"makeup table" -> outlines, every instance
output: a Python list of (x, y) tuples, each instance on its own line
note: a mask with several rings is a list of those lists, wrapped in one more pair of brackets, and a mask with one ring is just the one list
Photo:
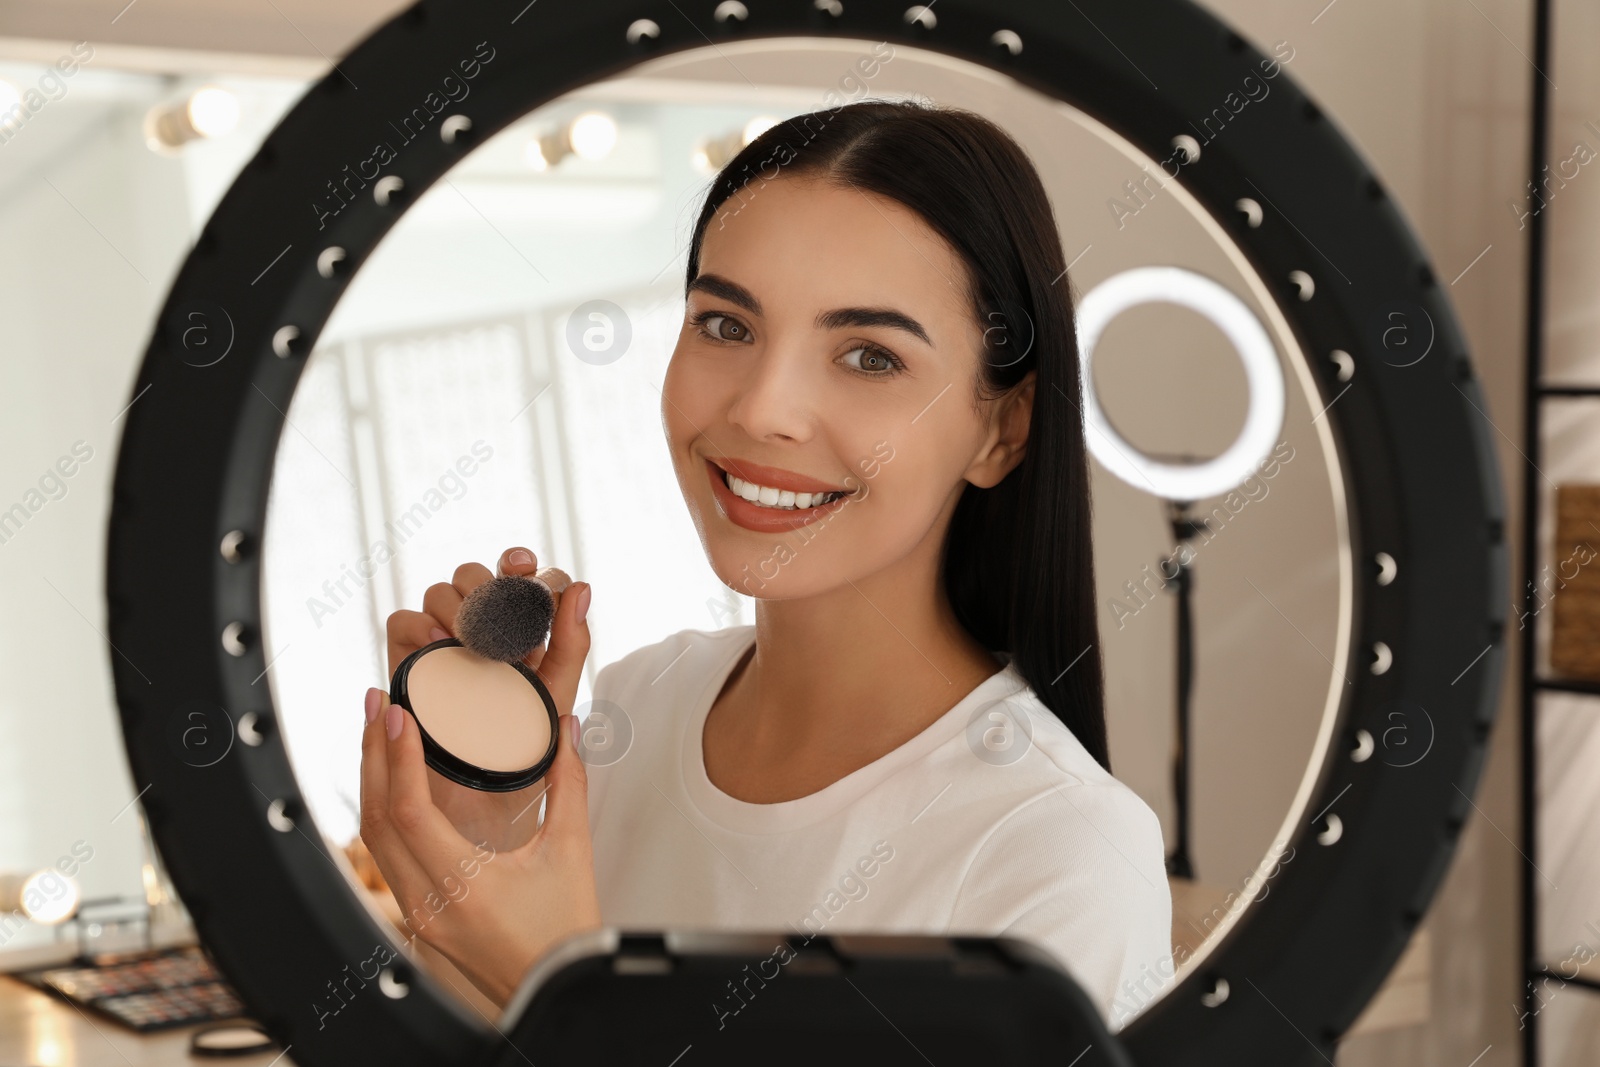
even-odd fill
[[(194, 1031), (216, 1023), (202, 1023), (142, 1034), (108, 1017), (41, 990), (15, 976), (13, 972), (69, 965), (75, 953), (72, 941), (59, 942), (7, 949), (0, 961), (0, 1067), (147, 1067), (228, 1063), (246, 1067), (293, 1067), (293, 1056), (281, 1056), (278, 1048), (266, 1053), (226, 1057), (190, 1055), (190, 1042)], [(132, 936), (112, 931), (96, 939), (90, 947), (97, 953), (128, 953), (148, 949), (181, 949), (195, 943), (192, 929), (185, 921), (168, 925), (157, 924), (154, 936)]]
[(214, 1057), (194, 1058), (189, 1055), (189, 1042), (194, 1026), (150, 1034), (139, 1034), (59, 998), (46, 994), (8, 975), (0, 977), (0, 1067), (154, 1067), (222, 1063), (244, 1067), (293, 1067), (292, 1057), (274, 1052), (220, 1059)]

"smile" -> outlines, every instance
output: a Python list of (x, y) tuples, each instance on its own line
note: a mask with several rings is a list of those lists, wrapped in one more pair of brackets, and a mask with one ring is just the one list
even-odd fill
[[(781, 532), (802, 527), (836, 512), (853, 496), (855, 490), (839, 490), (789, 472), (745, 462), (729, 460), (729, 464), (754, 477), (763, 478), (761, 482), (739, 477), (707, 459), (706, 468), (716, 501), (723, 516), (737, 526), (757, 532)], [(776, 481), (788, 486), (767, 484)]]
[(785, 510), (807, 509), (816, 506), (821, 506), (847, 494), (837, 492), (799, 493), (755, 484), (741, 479), (727, 472), (722, 472), (725, 483), (734, 494), (757, 506)]

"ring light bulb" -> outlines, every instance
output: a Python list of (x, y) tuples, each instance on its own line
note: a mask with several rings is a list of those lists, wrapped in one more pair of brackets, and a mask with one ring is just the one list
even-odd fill
[[(1286, 402), (1283, 373), (1272, 341), (1250, 308), (1225, 287), (1192, 271), (1176, 267), (1143, 267), (1122, 272), (1099, 283), (1080, 300), (1076, 313), (1086, 438), (1092, 454), (1105, 468), (1129, 484), (1173, 501), (1195, 501), (1226, 493), (1254, 475), (1258, 463), (1273, 451), (1282, 428)], [(1115, 317), (1137, 305), (1156, 302), (1174, 303), (1198, 312), (1218, 327), (1230, 342), (1244, 366), (1249, 394), (1248, 410), (1241, 433), (1223, 453), (1199, 463), (1171, 463), (1144, 455), (1114, 429), (1097, 400), (1092, 371), (1094, 350), (1104, 331)]]

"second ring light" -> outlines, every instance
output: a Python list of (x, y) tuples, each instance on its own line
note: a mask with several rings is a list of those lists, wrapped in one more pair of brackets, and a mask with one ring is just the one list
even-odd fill
[[(1291, 841), (1299, 857), (1206, 959), (1118, 1035), (1138, 1064), (1322, 1063), (1398, 957), (1443, 875), (1480, 771), (1499, 677), (1506, 606), (1502, 505), (1479, 393), (1459, 325), (1419, 246), (1374, 174), (1286, 72), (1245, 121), (1202, 149), (1187, 132), (1264, 59), (1245, 39), (1187, 0), (1081, 0), (1070, 6), (1019, 0), (940, 0), (937, 9), (871, 0), (783, 0), (746, 6), (610, 0), (554, 5), (424, 2), (392, 18), (335, 65), (284, 118), (226, 193), (175, 280), (140, 368), (118, 458), (107, 550), (107, 603), (115, 686), (133, 775), (151, 785), (142, 802), (171, 875), (209, 949), (261, 1021), (301, 1064), (464, 1062), (484, 1050), (486, 1029), (396, 958), (382, 969), (378, 988), (322, 1033), (305, 997), (388, 937), (319, 847), (264, 686), (260, 551), (271, 468), (287, 408), (312, 345), (353, 275), (408, 206), (485, 138), (560, 95), (660, 56), (743, 38), (845, 39), (929, 50), (987, 68), (1087, 113), (1151, 161), (1187, 140), (1179, 181), (1260, 279), (1311, 361), (1337, 447), (1356, 573), (1343, 701), (1306, 810), (1319, 812)], [(498, 56), (480, 67), (470, 99), (445, 105), (435, 134), (418, 137), (335, 215), (305, 206), (391, 116), (432, 93), (438, 72), (473, 54)], [(171, 715), (193, 708), (240, 727), (240, 743), (212, 767), (186, 765), (168, 739)], [(1365, 756), (1396, 705), (1425, 708), (1438, 729), (1426, 759), (1401, 768)], [(1428, 357), (1401, 365), (1383, 358), (1383, 330), (1396, 313), (1431, 322)], [(229, 324), (229, 358), (197, 360), (182, 340), (196, 319)], [(1248, 350), (1258, 342), (1244, 326), (1235, 337), (1253, 387), (1271, 388)], [(1086, 300), (1088, 325), (1115, 312)], [(1260, 428), (1250, 422), (1235, 448), (1253, 447)], [(220, 840), (230, 841), (230, 862), (215, 861)]]
[[(1272, 452), (1282, 428), (1286, 401), (1283, 375), (1272, 340), (1249, 307), (1225, 287), (1197, 273), (1176, 266), (1135, 267), (1103, 280), (1082, 297), (1076, 309), (1086, 440), (1090, 451), (1101, 464), (1128, 484), (1167, 500), (1193, 502), (1226, 493), (1256, 473), (1258, 463)], [(1146, 456), (1115, 429), (1099, 401), (1092, 372), (1095, 347), (1111, 320), (1135, 306), (1155, 302), (1171, 302), (1203, 315), (1220, 329), (1244, 365), (1248, 390), (1247, 415), (1239, 435), (1219, 456), (1197, 463), (1171, 463)]]

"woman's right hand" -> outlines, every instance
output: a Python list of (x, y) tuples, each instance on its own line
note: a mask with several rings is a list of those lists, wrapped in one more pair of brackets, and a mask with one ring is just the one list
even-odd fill
[[(505, 793), (484, 792), (455, 783), (428, 769), (430, 796), (459, 832), (473, 843), (486, 842), (496, 850), (514, 849), (528, 840), (537, 828), (538, 817), (536, 809), (546, 787), (545, 778), (520, 791)], [(549, 689), (560, 716), (572, 715), (582, 669), (591, 644), (586, 618), (591, 593), (589, 583), (575, 582), (561, 589), (561, 581), (551, 581), (557, 609), (548, 643), (542, 642), (524, 659)], [(425, 591), (422, 611), (400, 610), (390, 614), (386, 626), (390, 676), (406, 656), (426, 645), (454, 635), (456, 615), (465, 596), (495, 575), (479, 563), (468, 563), (458, 567), (450, 581), (435, 584)], [(517, 547), (502, 553), (496, 568), (499, 575), (538, 575), (537, 559), (529, 549)], [(575, 610), (559, 611), (562, 599), (576, 597)]]

